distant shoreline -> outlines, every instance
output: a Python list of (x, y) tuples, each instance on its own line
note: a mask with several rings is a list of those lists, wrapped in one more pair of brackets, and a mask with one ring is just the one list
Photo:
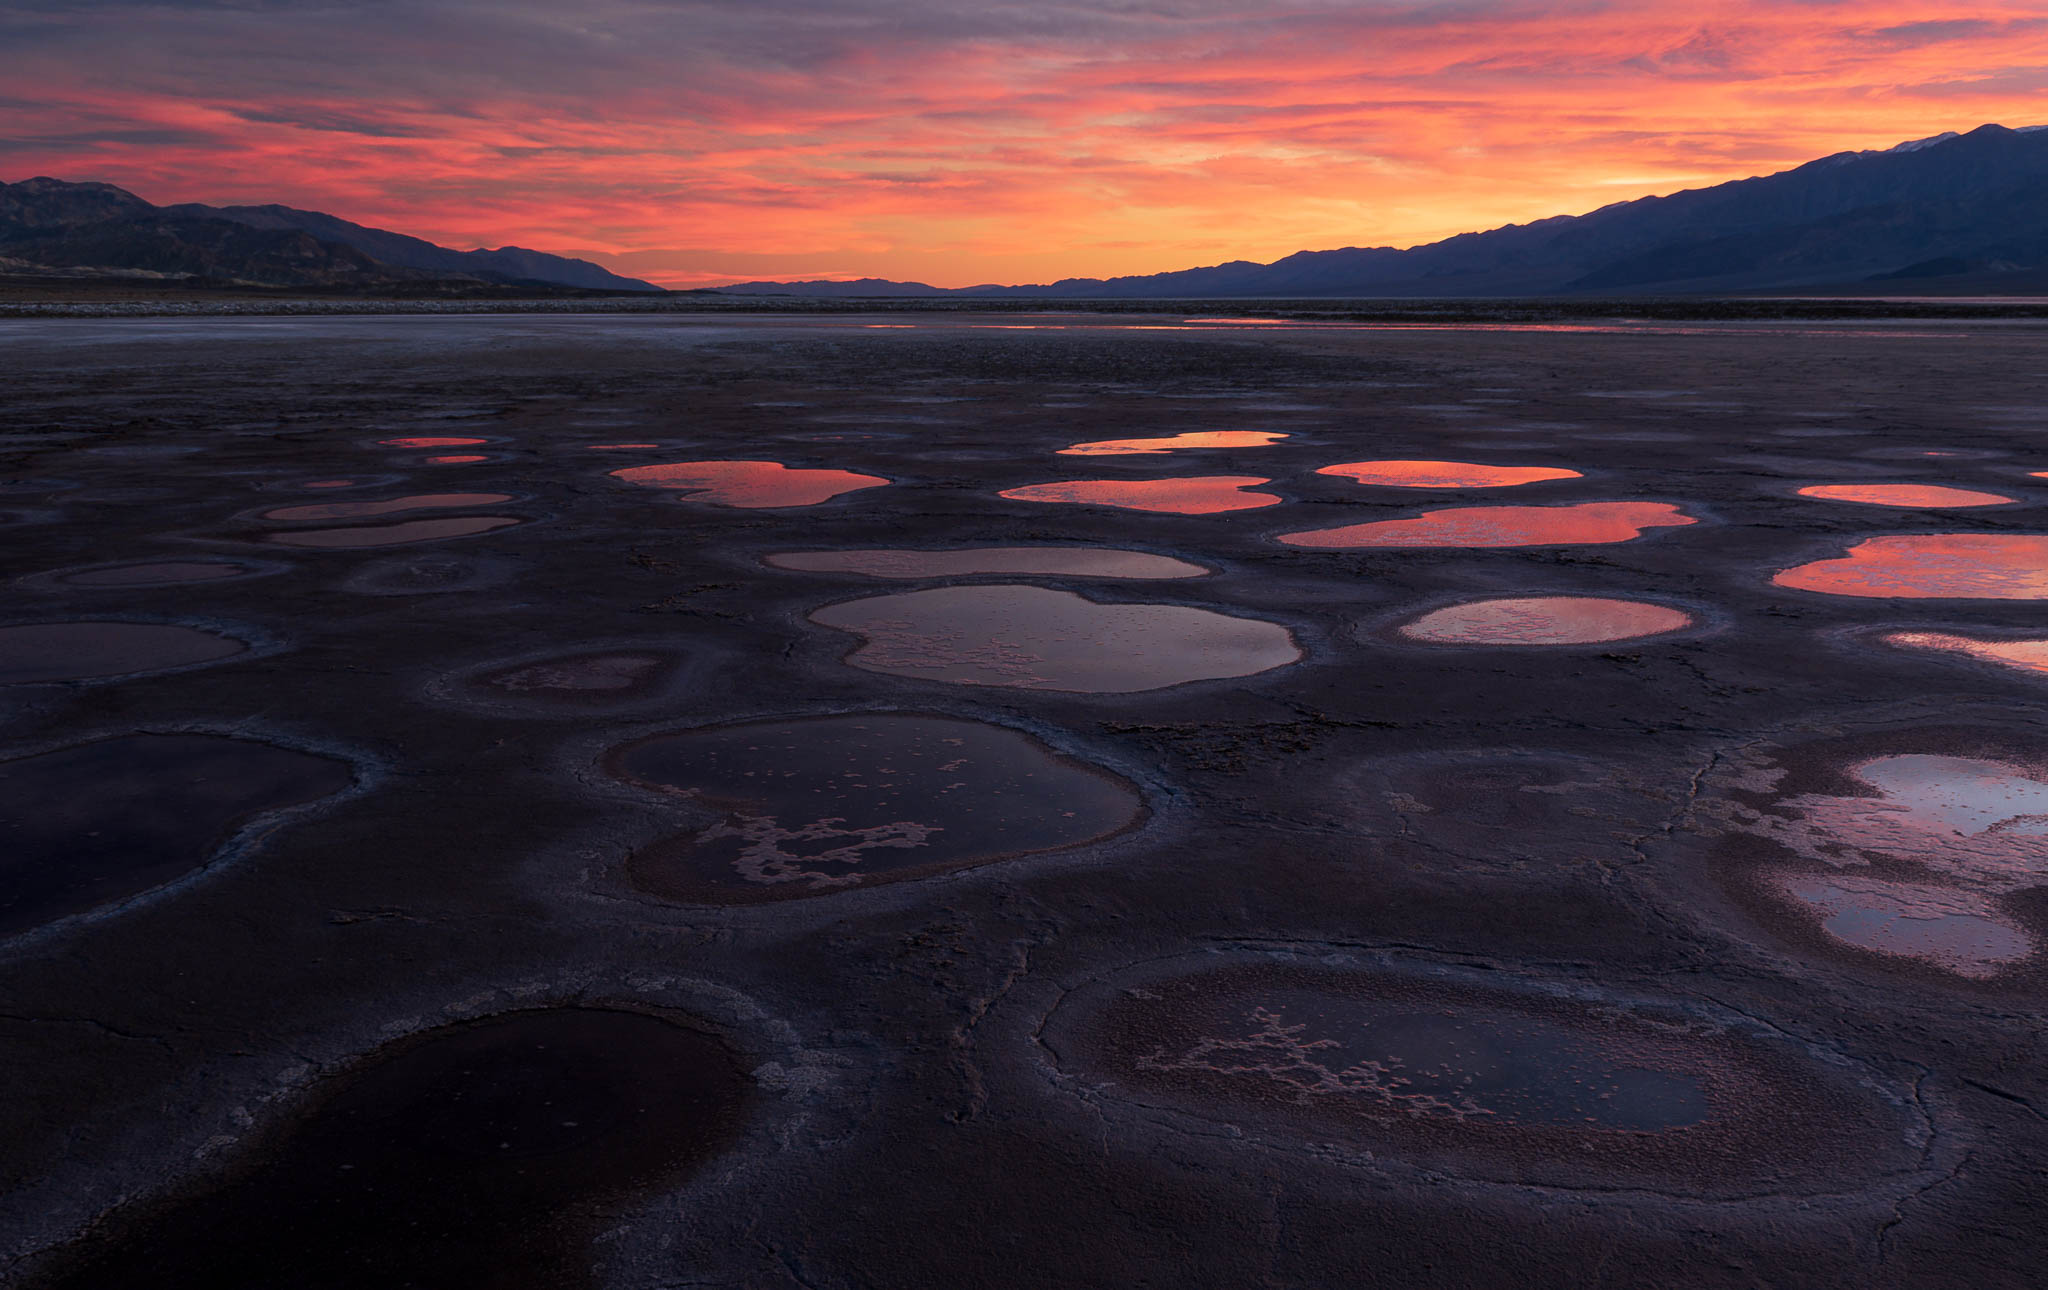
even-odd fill
[(1622, 298), (1412, 299), (1365, 298), (1197, 299), (830, 297), (582, 292), (427, 297), (355, 296), (232, 286), (195, 288), (120, 281), (11, 280), (0, 276), (0, 318), (452, 315), (742, 315), (969, 314), (1012, 315), (1046, 312), (1099, 315), (1170, 315), (1315, 321), (1443, 324), (1635, 319), (1649, 321), (2048, 320), (2048, 296), (1975, 296), (1898, 295), (1856, 294), (1829, 289), (1825, 294)]

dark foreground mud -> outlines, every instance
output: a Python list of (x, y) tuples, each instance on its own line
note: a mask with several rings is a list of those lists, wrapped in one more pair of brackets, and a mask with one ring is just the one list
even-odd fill
[[(0, 1267), (21, 1286), (1126, 1287), (2036, 1286), (2047, 1264), (2048, 672), (2026, 663), (2048, 600), (2031, 552), (2048, 534), (2048, 328), (1990, 320), (1273, 327), (1156, 315), (58, 319), (0, 322), (0, 957)], [(1324, 468), (1374, 461), (1544, 469), (1513, 487), (1375, 487)], [(1801, 497), (1830, 484), (1975, 490), (2013, 504), (1920, 510)], [(1119, 501), (1211, 477), (1254, 479), (1272, 505), (1139, 511)], [(1498, 507), (1413, 545), (1303, 546), (1281, 538)], [(765, 463), (864, 486), (719, 495), (709, 463)], [(1507, 535), (1519, 515), (1619, 503), (1689, 520)], [(1081, 481), (1110, 486), (1051, 505), (1004, 492)], [(630, 472), (689, 463), (688, 488), (632, 487)], [(1119, 439), (1170, 442), (1140, 456), (1061, 453)]]

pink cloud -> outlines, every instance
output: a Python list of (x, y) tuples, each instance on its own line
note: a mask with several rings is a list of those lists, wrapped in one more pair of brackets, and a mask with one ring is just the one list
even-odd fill
[(386, 9), (225, 4), (96, 6), (90, 17), (0, 6), (0, 37), (12, 48), (0, 178), (42, 173), (119, 182), (156, 201), (283, 201), (452, 243), (577, 248), (635, 274), (684, 285), (785, 271), (912, 278), (949, 285), (1149, 271), (1339, 245), (1401, 244), (1601, 205), (1647, 187), (1694, 187), (1988, 120), (2031, 125), (2048, 84), (2048, 27), (2029, 3), (1718, 4), (1707, 15), (1658, 3), (1307, 3), (1285, 12), (1198, 0), (1135, 11), (1110, 5), (878, 3), (854, 12), (834, 5), (553, 6), (425, 1), (395, 23)]

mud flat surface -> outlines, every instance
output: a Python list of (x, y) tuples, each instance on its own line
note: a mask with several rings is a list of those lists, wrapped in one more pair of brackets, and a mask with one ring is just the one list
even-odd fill
[[(2048, 1265), (2048, 672), (2038, 666), (2048, 499), (2048, 324), (1983, 319), (1262, 323), (1178, 313), (62, 318), (0, 320), (0, 1088), (0, 1278), (10, 1285), (729, 1287), (2032, 1287)], [(1273, 504), (1193, 513), (1005, 498), (1028, 486), (1254, 478)], [(682, 462), (863, 477), (745, 507), (620, 481)], [(1330, 467), (1393, 461), (1579, 472), (1507, 489), (1370, 487)], [(1622, 503), (1689, 520), (1492, 543), (1527, 515)], [(1456, 511), (1426, 545), (1300, 546), (1281, 539)], [(1945, 492), (1854, 506), (1799, 493), (1854, 484), (1991, 493), (2011, 504), (1944, 509)], [(1129, 458), (1062, 451), (1126, 439), (1220, 445)]]

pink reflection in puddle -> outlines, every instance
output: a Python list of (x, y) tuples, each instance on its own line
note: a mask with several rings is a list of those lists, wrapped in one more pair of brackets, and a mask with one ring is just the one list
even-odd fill
[(356, 549), (477, 535), (521, 523), (520, 518), (503, 516), (466, 516), (411, 521), (389, 525), (303, 530), (267, 534), (266, 541), (289, 546), (320, 549)]
[(1903, 648), (1933, 649), (1963, 654), (1980, 661), (2036, 672), (2048, 673), (2048, 639), (1999, 639), (1974, 637), (1957, 634), (1926, 632), (1892, 632), (1879, 637), (1886, 644)]
[(1836, 869), (1863, 867), (1872, 855), (1916, 863), (1951, 880), (1994, 894), (2041, 884), (2048, 873), (2048, 786), (2022, 767), (1990, 759), (1914, 753), (1879, 757), (1851, 767), (1849, 773), (1875, 795), (1804, 794), (1780, 800), (1777, 807), (1791, 818), (1767, 822), (1769, 837), (1805, 858)]
[(843, 494), (884, 486), (891, 482), (884, 478), (833, 469), (790, 468), (774, 461), (741, 461), (688, 462), (627, 468), (610, 472), (613, 477), (640, 486), (683, 492), (687, 500), (738, 508), (806, 507), (820, 504)]
[(652, 450), (657, 449), (660, 445), (651, 443), (616, 443), (591, 445), (589, 451), (609, 451)]
[(1860, 597), (2048, 600), (2048, 536), (1999, 534), (1884, 535), (1857, 543), (1843, 557), (1810, 563), (1778, 572), (1771, 581), (1778, 586), (1835, 595)]
[(1097, 456), (1122, 455), (1162, 455), (1181, 450), (1263, 447), (1290, 437), (1285, 433), (1245, 431), (1218, 431), (1214, 432), (1190, 432), (1167, 437), (1119, 439), (1082, 443), (1058, 450), (1058, 455)]
[(1797, 489), (1798, 495), (1816, 499), (1912, 509), (1960, 509), (2011, 504), (2016, 500), (1999, 494), (1935, 485), (1891, 484), (1846, 484), (1842, 485), (1816, 485)]
[(512, 500), (510, 495), (490, 493), (452, 493), (447, 494), (415, 495), (381, 501), (366, 501), (308, 505), (280, 508), (263, 513), (261, 519), (290, 521), (366, 518), (423, 509), (449, 509), (498, 504)]
[(443, 437), (429, 436), (396, 438), (377, 441), (380, 446), (411, 449), (426, 449), (448, 447), (461, 447), (485, 444), (489, 440), (473, 437)]
[(1303, 655), (1289, 631), (1277, 623), (1184, 606), (1097, 602), (1070, 592), (1020, 585), (979, 585), (897, 593), (826, 606), (809, 615), (815, 623), (860, 635), (866, 641), (845, 660), (867, 670), (957, 684), (1094, 693), (1131, 693), (1195, 681), (1255, 675), (1297, 662)]
[(1780, 798), (1771, 813), (1735, 812), (1725, 818), (1739, 830), (1757, 834), (1809, 863), (1812, 869), (1767, 874), (1763, 885), (1780, 899), (1816, 915), (1825, 934), (1860, 949), (1919, 960), (1969, 978), (1985, 979), (2036, 952), (2036, 939), (1999, 907), (2000, 898), (2041, 885), (2048, 874), (2048, 787), (2030, 767), (1998, 759), (1931, 753), (1897, 753), (1855, 762), (1845, 771), (1865, 792), (1800, 794)]
[(1114, 480), (1063, 481), (1003, 490), (1000, 497), (1033, 502), (1108, 506), (1142, 511), (1181, 514), (1210, 514), (1260, 508), (1280, 503), (1281, 498), (1274, 494), (1242, 491), (1272, 482), (1264, 477), (1233, 476), (1200, 476), (1175, 479), (1118, 481)]
[(426, 464), (467, 464), (481, 462), (489, 460), (488, 456), (475, 454), (433, 456), (425, 459)]
[(1363, 485), (1429, 489), (1495, 488), (1583, 477), (1578, 471), (1562, 468), (1510, 466), (1493, 466), (1471, 463), (1418, 460), (1383, 460), (1339, 464), (1320, 468), (1318, 474), (1349, 478)]
[(356, 486), (357, 481), (348, 479), (309, 481), (299, 486), (305, 489), (310, 490), (323, 490), (344, 488)]
[(1671, 504), (1641, 502), (1606, 502), (1544, 507), (1524, 506), (1469, 507), (1430, 511), (1416, 517), (1279, 535), (1277, 540), (1285, 545), (1314, 549), (1445, 547), (1512, 547), (1619, 543), (1634, 539), (1650, 528), (1685, 526), (1698, 522)]
[(1986, 979), (2033, 955), (2035, 939), (2004, 916), (1990, 900), (1961, 890), (1853, 876), (1777, 875), (1773, 880), (1782, 896), (1812, 909), (1826, 934), (1846, 944), (1875, 953), (1919, 960), (1970, 979)]
[(848, 573), (887, 579), (913, 579), (984, 575), (1031, 575), (1155, 580), (1197, 577), (1209, 572), (1204, 567), (1174, 558), (1139, 552), (1089, 547), (1020, 547), (967, 549), (950, 551), (882, 550), (775, 553), (763, 558), (771, 567), (810, 572)]
[(1542, 597), (1475, 601), (1434, 611), (1399, 627), (1400, 636), (1427, 643), (1537, 646), (1589, 644), (1647, 637), (1680, 630), (1694, 624), (1692, 615), (1667, 607), (1643, 602), (1587, 597)]

